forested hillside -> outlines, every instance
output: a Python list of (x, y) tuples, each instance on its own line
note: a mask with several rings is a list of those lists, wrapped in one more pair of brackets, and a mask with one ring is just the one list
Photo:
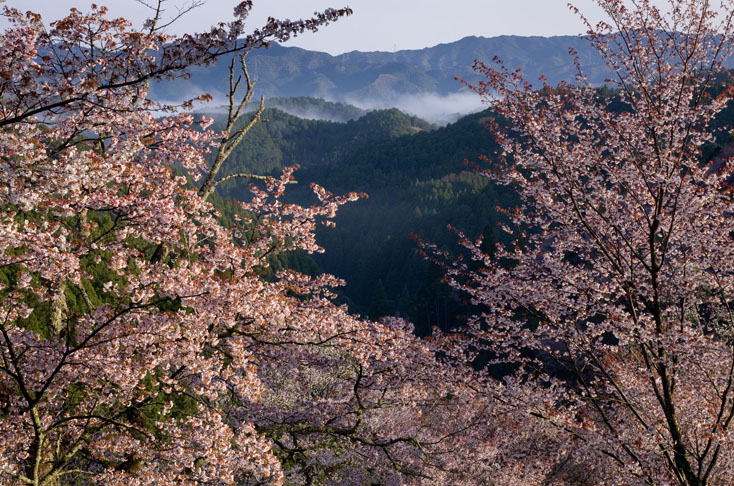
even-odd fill
[[(296, 164), (306, 167), (331, 164), (343, 160), (346, 155), (370, 143), (380, 140), (388, 140), (426, 130), (433, 130), (435, 126), (419, 118), (407, 115), (395, 109), (374, 111), (366, 114), (357, 120), (350, 120), (345, 123), (332, 122), (321, 120), (310, 120), (290, 115), (278, 109), (266, 109), (262, 116), (266, 123), (256, 124), (238, 146), (234, 149), (226, 168), (226, 173), (246, 171), (261, 173), (269, 173), (284, 166)], [(222, 116), (214, 112), (214, 130), (222, 128)], [(235, 194), (244, 190), (230, 184), (227, 193)]]
[[(491, 154), (496, 148), (486, 125), (488, 112), (468, 116), (442, 129), (394, 109), (369, 112), (361, 118), (343, 123), (300, 119), (276, 109), (267, 109), (263, 115), (267, 122), (255, 126), (232, 154), (226, 171), (268, 174), (295, 163), (301, 166), (295, 175), (300, 184), (290, 190), (292, 199), (302, 204), (310, 202), (309, 182), (316, 182), (337, 194), (352, 191), (366, 192), (370, 197), (344, 207), (336, 218), (336, 227), (318, 230), (318, 238), (327, 251), (314, 257), (319, 269), (345, 279), (348, 285), (340, 290), (341, 297), (355, 311), (373, 318), (397, 313), (411, 318), (420, 334), (428, 333), (433, 325), (448, 328), (459, 322), (461, 297), (441, 283), (442, 272), (416, 253), (416, 243), (411, 235), (427, 238), (453, 250), (457, 250), (455, 234), (446, 228), (449, 223), (473, 238), (484, 233), (489, 245), (498, 238), (496, 207), (513, 204), (512, 193), (473, 173), (472, 168), (462, 163), (464, 159), (473, 160), (480, 154)], [(237, 199), (246, 199), (250, 194), (242, 181), (222, 184), (220, 194)], [(291, 257), (291, 265), (315, 271), (315, 267), (305, 255)], [(303, 105), (313, 104), (302, 99), (296, 102)]]
[[(327, 251), (312, 257), (302, 253), (282, 255), (274, 262), (275, 267), (287, 266), (312, 274), (322, 271), (336, 275), (348, 284), (339, 291), (341, 301), (349, 304), (351, 310), (373, 318), (397, 314), (410, 318), (419, 334), (429, 334), (432, 325), (447, 329), (461, 322), (467, 310), (461, 303), (464, 298), (442, 283), (443, 271), (417, 253), (415, 237), (428, 239), (453, 252), (460, 252), (454, 232), (446, 228), (449, 224), (472, 238), (483, 235), (486, 250), (507, 236), (497, 228), (501, 217), (495, 208), (513, 206), (518, 202), (514, 193), (473, 172), (473, 163), (481, 155), (492, 155), (498, 149), (486, 123), (493, 114), (488, 110), (462, 118), (455, 123), (440, 128), (396, 109), (372, 111), (344, 122), (305, 119), (285, 113), (282, 108), (299, 114), (317, 110), (333, 118), (360, 113), (357, 107), (310, 98), (277, 98), (270, 103), (282, 109), (267, 108), (262, 116), (267, 122), (255, 125), (231, 156), (226, 171), (274, 174), (285, 166), (300, 164), (296, 176), (299, 184), (291, 189), (289, 197), (300, 204), (312, 202), (308, 183), (315, 182), (338, 194), (353, 191), (366, 192), (370, 197), (344, 207), (336, 218), (337, 227), (318, 230), (318, 238)], [(728, 133), (715, 132), (715, 140), (703, 147), (704, 162), (716, 157), (729, 142)], [(246, 199), (250, 196), (245, 182), (226, 182), (220, 187), (219, 194), (232, 199)], [(729, 106), (712, 122), (712, 127), (729, 126), (734, 118), (734, 107)], [(600, 98), (611, 98), (610, 109), (622, 111), (629, 109), (604, 87), (597, 92)], [(214, 128), (221, 125), (221, 116), (214, 114)]]

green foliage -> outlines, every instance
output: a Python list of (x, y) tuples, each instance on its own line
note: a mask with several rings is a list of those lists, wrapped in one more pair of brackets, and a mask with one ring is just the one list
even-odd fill
[[(307, 184), (313, 181), (336, 193), (359, 191), (369, 193), (369, 198), (344, 206), (336, 218), (336, 229), (319, 229), (318, 238), (326, 253), (313, 256), (291, 251), (270, 259), (265, 276), (286, 267), (310, 274), (325, 271), (344, 279), (348, 283), (340, 292), (340, 303), (347, 303), (352, 310), (374, 318), (395, 313), (409, 317), (422, 335), (433, 327), (452, 328), (462, 312), (461, 298), (440, 281), (442, 274), (415, 251), (416, 245), (410, 234), (416, 234), (452, 251), (459, 251), (454, 234), (445, 227), (450, 223), (472, 239), (483, 235), (493, 242), (501, 240), (496, 224), (500, 218), (494, 207), (514, 205), (513, 193), (472, 172), (462, 161), (475, 159), (479, 154), (492, 154), (497, 148), (486, 126), (491, 113), (483, 112), (463, 118), (454, 124), (438, 129), (421, 120), (393, 109), (372, 112), (356, 120), (342, 123), (300, 119), (277, 110), (267, 110), (264, 117), (270, 121), (253, 127), (226, 165), (228, 172), (273, 173), (280, 167), (297, 162), (303, 167), (295, 175), (299, 182), (285, 193), (294, 203), (307, 204), (316, 202)], [(219, 189), (221, 195), (243, 200), (249, 197), (248, 181), (240, 179)], [(214, 196), (211, 200), (219, 210), (226, 224), (237, 208), (225, 198)]]
[[(416, 117), (407, 115), (396, 109), (372, 111), (357, 120), (340, 123), (318, 120), (307, 120), (290, 115), (280, 110), (267, 108), (261, 117), (267, 122), (255, 125), (233, 152), (222, 170), (221, 175), (243, 172), (259, 174), (273, 174), (283, 167), (298, 164), (304, 168), (341, 164), (349, 154), (378, 141), (390, 140), (422, 131), (433, 130), (434, 126)], [(242, 179), (222, 184), (219, 189), (221, 194), (241, 199), (249, 196)], [(223, 128), (223, 121), (220, 115), (214, 114), (214, 130)]]

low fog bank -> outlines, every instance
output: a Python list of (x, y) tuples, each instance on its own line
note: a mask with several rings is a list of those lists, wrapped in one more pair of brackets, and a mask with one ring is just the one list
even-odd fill
[[(321, 98), (295, 97), (265, 97), (265, 108), (275, 108), (297, 117), (312, 120), (320, 120), (343, 123), (357, 119), (372, 110), (396, 108), (407, 114), (414, 115), (440, 127), (456, 121), (464, 116), (481, 111), (487, 108), (476, 93), (466, 91), (444, 95), (432, 93), (397, 95), (388, 98), (365, 98), (347, 97), (337, 100), (325, 100)], [(210, 92), (213, 98), (209, 103), (194, 102), (194, 112), (211, 114), (226, 113), (228, 108), (228, 97), (222, 92)], [(185, 93), (181, 93), (181, 97), (177, 99), (155, 99), (155, 93), (152, 93), (155, 101), (169, 105), (180, 105), (184, 100), (191, 99), (202, 93), (194, 86), (189, 86)], [(245, 111), (254, 111), (259, 105), (259, 96), (255, 96)]]
[[(276, 108), (289, 114), (304, 119), (329, 121), (342, 123), (359, 118), (370, 111), (385, 109), (396, 108), (407, 114), (416, 116), (438, 126), (444, 126), (455, 121), (464, 116), (486, 109), (479, 96), (472, 92), (461, 92), (444, 95), (428, 93), (424, 94), (396, 95), (388, 100), (381, 98), (365, 98), (347, 97), (337, 100), (329, 99), (297, 97), (293, 98), (266, 98), (265, 103), (266, 107)], [(310, 99), (311, 103), (304, 101)]]
[(429, 93), (398, 96), (389, 102), (375, 99), (345, 99), (344, 101), (365, 110), (370, 110), (390, 108), (396, 108), (408, 114), (417, 116), (427, 121), (440, 126), (444, 126), (455, 121), (464, 116), (481, 111), (487, 108), (476, 93), (470, 92), (460, 92), (446, 95), (433, 94)]

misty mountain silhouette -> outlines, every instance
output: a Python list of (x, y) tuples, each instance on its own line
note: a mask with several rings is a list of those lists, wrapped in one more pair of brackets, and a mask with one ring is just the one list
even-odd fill
[[(403, 50), (395, 52), (365, 52), (355, 51), (335, 56), (325, 53), (274, 44), (268, 49), (261, 49), (251, 52), (247, 60), (250, 73), (257, 82), (257, 92), (268, 97), (309, 96), (344, 102), (369, 101), (373, 104), (391, 105), (405, 95), (433, 95), (446, 96), (467, 89), (454, 78), (461, 78), (469, 82), (475, 82), (480, 78), (471, 70), (475, 59), (488, 62), (497, 55), (510, 69), (521, 68), (529, 81), (536, 83), (542, 73), (553, 86), (563, 80), (572, 81), (576, 73), (568, 51), (570, 46), (577, 51), (590, 82), (602, 84), (608, 73), (598, 54), (584, 39), (574, 36), (537, 37), (504, 36), (489, 38), (471, 36), (454, 42), (417, 50)], [(185, 96), (207, 92), (217, 97), (225, 92), (229, 59), (221, 59), (214, 66), (193, 70), (191, 79), (153, 85), (153, 97), (162, 100), (175, 100)]]
[[(522, 69), (525, 78), (537, 87), (541, 86), (539, 76), (544, 75), (552, 87), (561, 81), (574, 82), (577, 74), (569, 48), (576, 50), (584, 73), (591, 84), (601, 85), (611, 74), (598, 53), (585, 39), (577, 36), (538, 37), (504, 36), (489, 38), (470, 36), (457, 41), (417, 50), (404, 50), (393, 52), (366, 52), (354, 51), (335, 56), (326, 53), (273, 44), (267, 49), (259, 49), (250, 53), (247, 59), (249, 71), (257, 83), (256, 94), (272, 97), (313, 97), (348, 103), (364, 109), (395, 107), (441, 124), (458, 119), (458, 115), (481, 110), (479, 98), (455, 78), (476, 84), (481, 78), (472, 69), (475, 60), (490, 62), (496, 55), (508, 69)], [(160, 101), (179, 101), (205, 92), (214, 96), (216, 102), (223, 103), (228, 83), (229, 59), (222, 58), (215, 65), (193, 69), (191, 79), (152, 85), (151, 96)], [(727, 65), (734, 65), (731, 58)]]

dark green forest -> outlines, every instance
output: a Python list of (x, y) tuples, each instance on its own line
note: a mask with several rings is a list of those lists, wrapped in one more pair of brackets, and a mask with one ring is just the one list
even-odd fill
[[(272, 263), (275, 268), (286, 266), (308, 273), (329, 272), (345, 280), (348, 284), (339, 290), (340, 299), (354, 311), (375, 319), (385, 315), (402, 315), (413, 321), (419, 334), (428, 334), (433, 326), (451, 328), (460, 321), (462, 298), (441, 281), (444, 272), (417, 254), (413, 234), (453, 251), (458, 251), (455, 233), (446, 228), (449, 223), (473, 239), (484, 233), (488, 246), (499, 237), (496, 207), (514, 204), (511, 192), (474, 173), (463, 161), (474, 160), (481, 154), (492, 154), (496, 147), (485, 123), (489, 114), (485, 112), (465, 117), (453, 124), (439, 128), (425, 121), (393, 109), (372, 111), (357, 119), (343, 123), (299, 118), (269, 107), (262, 116), (267, 122), (256, 125), (233, 153), (226, 165), (226, 173), (245, 172), (276, 175), (283, 166), (300, 164), (295, 178), (299, 181), (286, 194), (290, 200), (302, 204), (315, 201), (308, 185), (314, 181), (335, 193), (364, 192), (370, 196), (342, 208), (336, 219), (336, 227), (319, 229), (319, 242), (327, 251), (312, 258), (304, 254), (290, 255)], [(224, 199), (218, 204), (226, 218), (234, 206), (225, 203), (226, 198), (244, 199), (248, 198), (247, 182), (240, 179), (220, 185), (219, 192)], [(290, 110), (299, 110), (298, 102), (311, 108), (316, 102), (304, 98), (291, 101)], [(322, 103), (322, 111), (328, 116), (329, 109), (347, 112), (341, 105)], [(222, 120), (215, 114), (215, 129), (221, 126)]]
[[(262, 116), (266, 122), (255, 125), (228, 160), (223, 173), (245, 172), (276, 176), (282, 167), (298, 164), (297, 183), (285, 194), (291, 201), (303, 204), (315, 202), (308, 185), (314, 181), (335, 193), (366, 192), (369, 197), (343, 207), (336, 219), (336, 227), (318, 229), (319, 242), (327, 251), (312, 257), (302, 253), (283, 256), (272, 262), (274, 270), (287, 267), (310, 274), (327, 272), (344, 279), (348, 284), (339, 290), (340, 300), (353, 311), (374, 319), (387, 315), (400, 315), (412, 320), (419, 335), (428, 335), (434, 325), (446, 330), (460, 323), (469, 309), (461, 302), (465, 299), (442, 282), (444, 271), (417, 253), (413, 235), (433, 242), (443, 249), (459, 253), (456, 234), (447, 227), (448, 223), (471, 239), (483, 236), (485, 249), (506, 236), (498, 227), (501, 216), (495, 208), (513, 206), (517, 202), (513, 192), (476, 173), (474, 163), (481, 154), (491, 158), (497, 147), (486, 123), (493, 115), (488, 111), (472, 114), (444, 127), (439, 127), (395, 109), (371, 111), (358, 118), (342, 122), (303, 119), (274, 108), (267, 108)], [(274, 103), (291, 112), (319, 111), (325, 118), (338, 119), (358, 113), (346, 105), (307, 98), (294, 98), (287, 101), (278, 100)], [(239, 179), (222, 184), (218, 190), (221, 197), (217, 205), (227, 219), (235, 207), (227, 199), (248, 199), (247, 181)], [(715, 141), (702, 148), (703, 161), (707, 163), (718, 156), (730, 141), (729, 133), (717, 133)], [(729, 107), (713, 122), (713, 128), (724, 125), (734, 118), (734, 108)], [(615, 93), (603, 88), (598, 92), (601, 97), (614, 97)], [(221, 117), (215, 114), (214, 129), (222, 127)], [(612, 102), (611, 109), (626, 110), (622, 103)]]

